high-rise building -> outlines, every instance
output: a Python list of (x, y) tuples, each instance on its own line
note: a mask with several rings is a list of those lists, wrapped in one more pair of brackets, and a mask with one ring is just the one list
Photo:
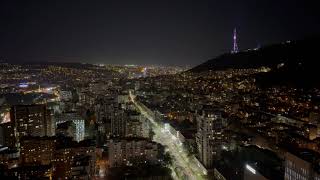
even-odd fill
[(197, 128), (196, 141), (200, 160), (206, 168), (210, 168), (212, 167), (215, 156), (219, 153), (222, 148), (223, 142), (223, 129), (225, 125), (220, 111), (215, 111), (207, 109), (203, 109), (197, 116)]
[(104, 138), (110, 139), (111, 136), (116, 137), (143, 137), (148, 138), (150, 134), (150, 128), (147, 119), (145, 118), (130, 105), (130, 103), (125, 103), (128, 99), (128, 95), (122, 95), (115, 99), (111, 97), (100, 99), (99, 100), (95, 107), (95, 112), (97, 119), (98, 129), (99, 133), (104, 134)]
[(297, 150), (294, 152), (286, 152), (285, 157), (285, 180), (320, 180), (319, 163), (318, 165), (320, 156), (318, 153), (309, 150), (301, 149), (302, 150)]
[(128, 137), (140, 137), (149, 138), (150, 132), (149, 134), (150, 129), (149, 127), (148, 120), (141, 115), (142, 114), (136, 111), (128, 110), (126, 112), (128, 117), (126, 123), (126, 132), (125, 136)]
[(73, 126), (75, 127), (71, 128), (71, 135), (75, 141), (79, 142), (83, 140), (84, 140), (85, 134), (85, 120), (79, 115), (75, 112), (66, 112), (68, 113), (57, 114), (54, 116), (56, 121), (56, 125), (61, 124), (66, 122), (71, 121)]
[(13, 143), (17, 147), (19, 147), (19, 139), (24, 136), (53, 136), (55, 133), (55, 125), (54, 120), (52, 117), (51, 111), (48, 110), (45, 105), (39, 104), (35, 105), (16, 105), (11, 107), (10, 115), (11, 121), (5, 124), (6, 128), (4, 133), (4, 137), (6, 144), (12, 147)]
[(26, 136), (20, 139), (21, 146), (20, 149), (20, 157), (21, 161), (23, 164), (32, 165), (49, 165), (52, 161), (56, 145), (56, 141), (55, 137), (34, 137)]
[(158, 158), (157, 159), (158, 155), (159, 144), (155, 143), (143, 138), (128, 138), (124, 139), (113, 139), (109, 141), (109, 151), (108, 149), (109, 157), (109, 163), (111, 167), (118, 167), (131, 165), (143, 163), (144, 164), (146, 163), (155, 164), (159, 163)]
[(95, 146), (91, 143), (86, 141), (82, 141), (78, 143), (74, 141), (70, 141), (66, 139), (64, 144), (59, 144), (54, 153), (54, 158), (53, 162), (54, 168), (54, 179), (92, 179), (94, 172), (96, 158), (95, 153)]
[(117, 105), (119, 106), (115, 106), (111, 116), (111, 135), (113, 136), (120, 137), (124, 137), (126, 132), (126, 121), (128, 117), (127, 114), (124, 109), (122, 109), (120, 104)]
[(72, 98), (72, 92), (70, 91), (65, 91), (61, 90), (59, 94), (60, 95), (60, 99), (63, 101), (70, 101)]
[(98, 131), (103, 137), (100, 138), (104, 139), (108, 139), (111, 135), (111, 117), (113, 117), (114, 107), (115, 103), (115, 99), (112, 97), (106, 97), (108, 98), (103, 98), (99, 99), (95, 105), (95, 113), (98, 127)]
[(102, 98), (98, 100), (97, 101), (95, 107), (95, 113), (97, 120), (98, 124), (103, 123), (103, 119), (109, 119), (113, 110), (113, 109), (115, 102), (114, 98)]
[(126, 123), (126, 131), (125, 136), (128, 137), (142, 137), (142, 124), (139, 120), (135, 119), (129, 119)]
[(45, 136), (47, 136), (52, 137), (50, 136), (55, 136), (56, 123), (54, 117), (54, 110), (50, 109), (49, 110), (46, 106), (46, 113), (47, 111), (46, 115), (45, 130)]
[(8, 123), (0, 124), (1, 133), (1, 137), (2, 145), (13, 148), (14, 146), (15, 148), (16, 139), (14, 129), (13, 123), (11, 122), (6, 122)]
[(117, 98), (117, 102), (121, 104), (124, 104), (129, 102), (130, 101), (130, 97), (129, 97), (128, 93), (122, 93), (118, 95)]

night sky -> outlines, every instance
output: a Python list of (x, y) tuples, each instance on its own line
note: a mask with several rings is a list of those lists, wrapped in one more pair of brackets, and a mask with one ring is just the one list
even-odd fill
[(120, 0), (88, 1), (75, 0), (27, 1), (9, 1), (0, 1), (0, 59), (23, 62), (30, 61), (80, 62), (114, 64), (147, 64), (170, 65), (195, 65), (217, 56), (222, 53), (231, 51), (232, 45), (232, 31), (235, 26), (238, 30), (239, 48), (244, 49), (287, 40), (301, 39), (308, 36), (320, 34), (320, 13), (316, 4), (308, 0), (196, 0), (192, 1), (186, 0), (132, 0), (124, 1)]

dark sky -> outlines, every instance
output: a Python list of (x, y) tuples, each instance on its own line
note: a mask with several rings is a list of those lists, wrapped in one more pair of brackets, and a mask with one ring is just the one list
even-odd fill
[(18, 1), (10, 0), (0, 2), (0, 58), (10, 61), (64, 61), (117, 64), (158, 64), (195, 65), (226, 52), (230, 51), (232, 47), (232, 32), (234, 27), (238, 28), (239, 49), (256, 47), (258, 43), (263, 45), (291, 39), (301, 39), (311, 35), (320, 33), (320, 12), (314, 0), (191, 0), (106, 0), (102, 1), (58, 0)]

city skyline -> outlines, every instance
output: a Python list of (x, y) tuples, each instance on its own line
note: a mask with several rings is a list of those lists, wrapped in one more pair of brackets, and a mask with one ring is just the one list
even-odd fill
[(97, 180), (125, 180), (129, 179), (170, 180), (320, 180), (320, 82), (317, 78), (320, 42), (320, 12), (314, 2), (294, 0), (263, 0), (259, 1), (237, 0), (199, 0), (129, 0), (85, 1), (79, 0), (57, 1), (0, 1), (0, 179), (26, 180), (31, 179), (57, 180), (66, 179)]
[(307, 179), (320, 178), (320, 111), (319, 107), (320, 83), (313, 80), (318, 67), (314, 66), (314, 57), (318, 56), (318, 38), (301, 41), (288, 41), (266, 47), (252, 49), (238, 53), (230, 53), (190, 69), (174, 66), (95, 65), (84, 63), (12, 63), (0, 62), (0, 151), (0, 177), (63, 179), (127, 179), (131, 177), (155, 179), (191, 180), (212, 179), (248, 180), (261, 178), (268, 179), (295, 179), (298, 175)]

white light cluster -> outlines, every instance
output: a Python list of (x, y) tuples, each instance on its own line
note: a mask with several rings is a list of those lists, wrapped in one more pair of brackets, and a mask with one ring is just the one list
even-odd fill
[(247, 163), (246, 168), (246, 169), (253, 173), (254, 174), (256, 174), (256, 170), (249, 165)]

